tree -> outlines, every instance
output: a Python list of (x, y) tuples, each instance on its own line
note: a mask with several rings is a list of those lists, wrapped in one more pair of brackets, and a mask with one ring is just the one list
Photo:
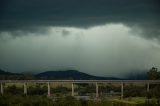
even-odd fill
[(148, 76), (150, 80), (156, 80), (160, 79), (160, 72), (158, 72), (158, 68), (152, 67), (148, 73)]

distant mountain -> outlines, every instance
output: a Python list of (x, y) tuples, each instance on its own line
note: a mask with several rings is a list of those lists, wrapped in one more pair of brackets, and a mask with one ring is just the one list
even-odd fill
[(27, 79), (35, 79), (39, 80), (37, 79), (52, 80), (70, 80), (68, 79), (73, 80), (117, 80), (120, 78), (108, 77), (100, 77), (91, 75), (81, 72), (74, 70), (58, 71), (48, 71), (36, 74), (32, 75), (34, 74), (22, 73), (13, 73), (5, 71), (0, 69), (0, 79), (12, 79), (10, 80), (14, 79), (18, 80), (19, 78), (20, 80)]
[(22, 80), (31, 79), (35, 79), (33, 75), (25, 74), (17, 73), (13, 73), (5, 71), (0, 69), (0, 80)]
[[(1, 69), (0, 70), (0, 79), (5, 79), (10, 80), (8, 79), (13, 80), (11, 79), (20, 80), (28, 80), (35, 79), (39, 80), (37, 79), (52, 80), (120, 80), (123, 78), (109, 77), (103, 77), (90, 75), (82, 72), (80, 72), (76, 70), (57, 71), (46, 71), (41, 73), (35, 74), (24, 72), (26, 73), (14, 73), (5, 71)], [(138, 72), (134, 71), (130, 71), (135, 73), (130, 73), (126, 74), (125, 78), (123, 79), (130, 80), (147, 80), (148, 78), (146, 71), (140, 71)]]
[(41, 79), (57, 80), (63, 80), (61, 79), (65, 80), (64, 79), (68, 80), (66, 79), (79, 80), (117, 80), (120, 78), (106, 77), (100, 77), (91, 75), (81, 72), (80, 72), (76, 70), (69, 70), (65, 71), (48, 71), (40, 73), (34, 76), (39, 79)]
[(15, 73), (7, 72), (3, 70), (0, 69), (0, 75), (15, 75)]

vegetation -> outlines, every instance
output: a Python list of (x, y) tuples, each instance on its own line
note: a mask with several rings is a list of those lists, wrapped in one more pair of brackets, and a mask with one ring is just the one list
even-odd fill
[[(27, 84), (27, 95), (23, 95), (23, 84), (21, 83), (11, 84), (13, 83), (8, 83), (4, 84), (4, 94), (0, 96), (0, 106), (160, 106), (160, 95), (159, 88), (160, 90), (160, 85), (156, 84), (150, 85), (150, 89), (148, 93), (147, 90), (147, 85), (136, 84), (125, 84), (124, 87), (124, 99), (120, 99), (120, 93), (121, 89), (120, 85), (110, 84), (99, 84), (99, 93), (100, 99), (91, 98), (87, 99), (80, 99), (80, 100), (70, 96), (68, 95), (71, 95), (71, 84), (65, 85), (67, 86), (63, 86), (60, 84), (51, 84), (51, 97), (47, 98), (47, 85), (45, 84)], [(89, 95), (95, 97), (95, 91), (96, 93), (95, 87), (96, 89), (95, 84), (75, 84), (75, 94), (82, 95)], [(152, 67), (150, 71), (146, 74), (148, 74), (148, 78), (152, 80), (156, 80), (160, 79), (160, 73), (157, 68), (153, 67)], [(30, 79), (34, 78), (30, 75), (26, 75), (24, 78)], [(8, 74), (4, 76), (10, 76), (10, 73), (6, 73), (4, 74)], [(14, 77), (18, 75), (16, 73)], [(7, 77), (5, 78), (9, 78), (11, 77)], [(105, 95), (103, 94), (107, 94), (107, 96)]]
[(30, 95), (29, 96), (21, 95), (17, 94), (19, 95), (16, 94), (16, 95), (5, 94), (7, 95), (0, 96), (0, 106), (53, 106), (52, 100), (49, 99), (44, 96)]
[[(0, 106), (107, 106), (147, 106), (146, 104), (150, 104), (149, 106), (155, 106), (159, 104), (160, 102), (160, 96), (158, 91), (160, 87), (160, 86), (155, 85), (151, 86), (150, 91), (148, 94), (146, 91), (146, 86), (139, 85), (139, 86), (135, 84), (136, 85), (129, 84), (131, 85), (125, 85), (124, 94), (124, 99), (121, 100), (116, 94), (109, 98), (104, 97), (101, 95), (99, 96), (103, 98), (97, 100), (93, 99), (82, 100), (78, 100), (68, 95), (71, 95), (71, 89), (63, 86), (51, 87), (51, 98), (47, 98), (47, 85), (43, 84), (28, 85), (28, 90), (27, 95), (23, 95), (23, 86), (19, 85), (11, 84), (9, 85), (5, 85), (5, 90), (4, 95), (0, 95)], [(80, 84), (75, 86), (78, 86), (76, 87), (77, 91), (80, 90), (78, 95), (85, 95), (88, 93), (92, 94), (93, 92), (95, 95), (95, 85), (93, 84)], [(119, 86), (108, 84), (110, 85), (105, 86), (101, 85), (99, 86), (99, 90), (101, 90), (109, 95), (109, 91), (112, 90), (116, 92), (120, 92), (120, 88)], [(108, 87), (108, 90), (104, 90), (107, 89)], [(92, 90), (87, 90), (90, 89)], [(146, 98), (149, 97), (148, 99)]]
[[(125, 100), (114, 99), (110, 99), (92, 100), (84, 100), (82, 99), (78, 100), (70, 96), (58, 98), (59, 99), (47, 98), (46, 96), (40, 95), (22, 95), (18, 94), (14, 95), (6, 94), (8, 95), (1, 95), (0, 98), (0, 106), (159, 106), (159, 105), (156, 99), (151, 99), (148, 101), (144, 98), (137, 97), (124, 99)], [(128, 100), (129, 99), (131, 100)]]
[(152, 67), (148, 73), (149, 79), (152, 80), (156, 80), (160, 79), (160, 71), (159, 73), (158, 68)]

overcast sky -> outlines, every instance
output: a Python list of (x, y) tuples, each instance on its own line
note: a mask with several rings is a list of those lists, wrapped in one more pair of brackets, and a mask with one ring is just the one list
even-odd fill
[(1, 0), (0, 3), (0, 69), (12, 72), (22, 72), (26, 71), (39, 72), (50, 70), (61, 70), (74, 69), (94, 75), (105, 76), (114, 76), (119, 77), (124, 75), (127, 73), (132, 73), (141, 70), (148, 70), (154, 66), (160, 68), (160, 4), (159, 0), (28, 0)]

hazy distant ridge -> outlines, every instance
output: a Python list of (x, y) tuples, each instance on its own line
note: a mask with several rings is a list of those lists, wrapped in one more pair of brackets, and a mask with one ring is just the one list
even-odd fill
[(62, 79), (66, 79), (81, 80), (95, 80), (93, 79), (97, 80), (101, 80), (110, 79), (115, 80), (120, 78), (108, 77), (100, 77), (91, 75), (81, 72), (74, 70), (68, 70), (66, 71), (48, 71), (40, 73), (36, 75), (35, 76), (39, 79), (57, 79), (55, 80)]
[[(86, 73), (85, 73), (75, 70), (58, 71), (47, 71), (36, 74), (22, 73), (13, 73), (5, 71), (0, 69), (0, 79), (35, 79), (52, 80), (69, 80), (67, 79), (74, 80), (119, 80), (123, 78), (111, 77), (103, 77), (90, 75)], [(146, 73), (133, 73), (135, 74), (130, 74), (126, 75), (126, 77), (122, 79), (135, 80), (147, 80), (148, 78)]]
[(1, 77), (0, 79), (37, 79), (52, 80), (66, 80), (64, 79), (68, 80), (66, 79), (79, 80), (117, 80), (120, 78), (108, 77), (102, 77), (90, 75), (82, 72), (76, 71), (78, 70), (74, 70), (58, 71), (46, 71), (41, 73), (35, 74), (27, 74), (13, 73), (2, 70), (0, 70), (0, 77)]

